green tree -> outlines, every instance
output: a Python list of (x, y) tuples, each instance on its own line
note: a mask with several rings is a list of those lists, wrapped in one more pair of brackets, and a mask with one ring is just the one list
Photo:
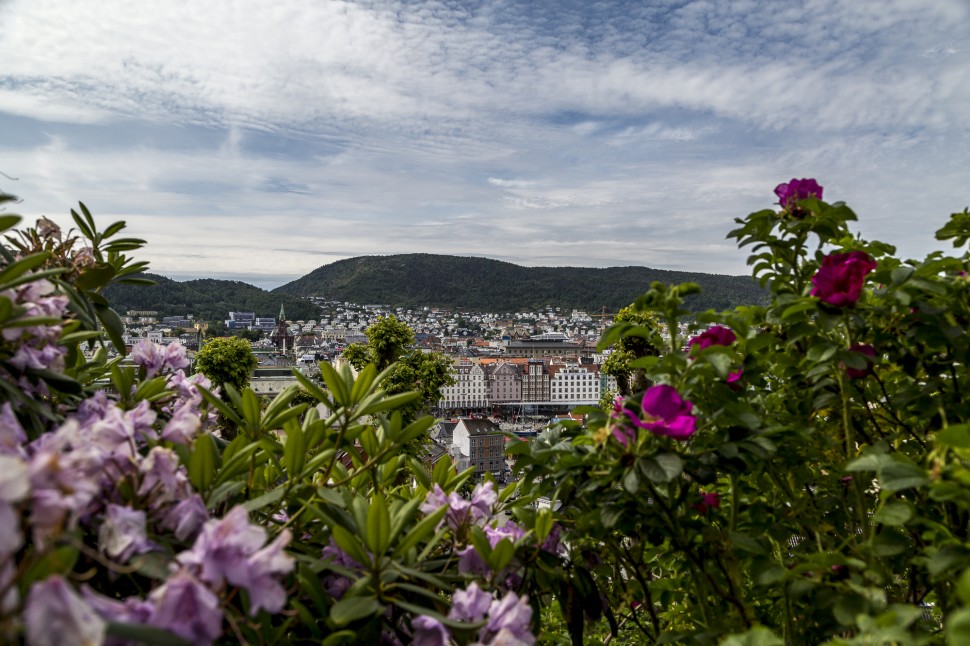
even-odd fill
[(648, 385), (643, 369), (632, 367), (632, 363), (638, 359), (650, 356), (659, 356), (660, 350), (663, 346), (658, 319), (653, 313), (640, 310), (635, 304), (620, 309), (614, 319), (614, 327), (621, 327), (628, 332), (613, 345), (613, 351), (603, 364), (602, 371), (606, 374), (613, 376), (617, 381), (619, 394), (626, 398), (632, 393), (644, 390)]
[(413, 330), (405, 323), (392, 316), (380, 316), (377, 321), (365, 330), (368, 341), (370, 360), (375, 363), (378, 370), (383, 370), (410, 352), (415, 343), (415, 336)]
[(238, 390), (246, 387), (257, 364), (257, 360), (253, 353), (249, 342), (238, 337), (223, 337), (212, 339), (205, 344), (196, 355), (196, 369), (201, 372), (217, 386), (231, 385)]
[(428, 411), (432, 405), (441, 398), (441, 388), (454, 384), (451, 363), (444, 354), (433, 352), (424, 352), (414, 347), (415, 337), (413, 329), (392, 315), (379, 317), (376, 322), (364, 331), (368, 339), (368, 344), (350, 344), (344, 351), (343, 356), (355, 369), (360, 370), (369, 363), (373, 363), (381, 372), (393, 364), (393, 368), (382, 382), (382, 387), (389, 395), (418, 389), (423, 397), (401, 409), (402, 415), (409, 421)]

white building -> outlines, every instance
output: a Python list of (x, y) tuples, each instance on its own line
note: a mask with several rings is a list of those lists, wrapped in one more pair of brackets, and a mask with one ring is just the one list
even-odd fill
[(489, 406), (488, 385), (485, 370), (479, 365), (464, 361), (454, 367), (453, 376), (455, 380), (455, 385), (442, 388), (441, 399), (438, 404), (442, 408), (483, 408)]
[(548, 367), (551, 374), (550, 387), (550, 399), (554, 402), (562, 402), (586, 404), (596, 404), (601, 396), (601, 382), (598, 367), (593, 364), (569, 364), (565, 365), (552, 365)]

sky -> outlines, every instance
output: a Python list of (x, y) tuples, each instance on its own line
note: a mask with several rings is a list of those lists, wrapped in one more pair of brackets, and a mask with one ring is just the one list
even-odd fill
[(210, 276), (273, 288), (345, 257), (419, 252), (488, 257), (528, 266), (641, 266), (712, 273), (745, 274), (747, 253), (725, 238), (736, 218), (773, 205), (776, 184), (801, 177), (818, 179), (827, 201), (845, 201), (859, 214), (858, 233), (893, 244), (906, 259), (944, 248), (932, 235), (952, 213), (970, 205), (970, 3), (966, 0), (498, 0), (468, 1), (208, 0), (126, 1), (0, 0), (0, 189), (24, 200), (7, 211), (69, 223), (69, 210), (83, 200), (102, 227), (121, 218), (128, 234), (148, 240), (137, 258), (150, 261), (152, 271), (179, 280)]

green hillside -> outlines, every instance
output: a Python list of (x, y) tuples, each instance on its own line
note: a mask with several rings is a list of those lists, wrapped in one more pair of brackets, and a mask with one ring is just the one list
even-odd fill
[(115, 285), (106, 290), (105, 295), (114, 309), (120, 313), (130, 310), (156, 310), (162, 316), (170, 316), (194, 314), (197, 319), (208, 321), (222, 321), (228, 318), (228, 311), (252, 311), (262, 317), (277, 317), (282, 303), (289, 320), (306, 320), (318, 318), (319, 308), (300, 298), (279, 293), (271, 293), (243, 282), (211, 279), (202, 279), (180, 282), (155, 274), (144, 275), (157, 282), (155, 286)]
[(655, 281), (667, 283), (697, 282), (704, 292), (691, 300), (691, 310), (725, 309), (744, 304), (764, 303), (767, 295), (752, 278), (650, 269), (645, 267), (585, 268), (562, 267), (524, 267), (491, 259), (425, 254), (357, 257), (322, 266), (304, 277), (273, 290), (277, 293), (299, 296), (316, 296), (345, 301), (411, 307), (423, 305), (492, 312), (504, 312), (553, 306), (594, 310), (604, 306), (612, 311), (629, 304)]

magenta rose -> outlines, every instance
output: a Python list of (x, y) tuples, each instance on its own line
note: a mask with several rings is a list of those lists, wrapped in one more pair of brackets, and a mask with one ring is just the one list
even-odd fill
[(821, 200), (823, 195), (823, 188), (819, 185), (815, 179), (793, 179), (786, 183), (780, 184), (773, 190), (779, 199), (779, 203), (782, 208), (787, 208), (793, 205), (797, 201), (811, 197)]
[(701, 500), (691, 505), (693, 508), (703, 515), (705, 515), (712, 509), (716, 509), (720, 507), (721, 503), (719, 494), (717, 492), (709, 493), (702, 491), (700, 492)]
[(876, 356), (876, 351), (874, 347), (868, 344), (855, 344), (848, 348), (849, 352), (854, 352), (864, 356), (866, 363), (866, 367), (861, 369), (852, 367), (842, 364), (847, 376), (852, 379), (861, 379), (871, 374), (872, 370), (873, 361)]
[(865, 276), (876, 269), (877, 263), (866, 253), (859, 251), (831, 254), (823, 259), (822, 264), (818, 271), (812, 278), (813, 287), (810, 294), (819, 298), (822, 302), (838, 307), (853, 305), (859, 299), (865, 280)]
[[(646, 390), (641, 401), (641, 415), (637, 415), (630, 409), (624, 408), (621, 412), (627, 416), (634, 426), (651, 432), (658, 435), (668, 436), (678, 440), (686, 440), (696, 431), (696, 419), (691, 413), (693, 403), (682, 398), (673, 387), (666, 385), (655, 385)], [(614, 430), (613, 436), (625, 446), (633, 437), (631, 430), (620, 427)]]
[(697, 345), (702, 350), (714, 345), (718, 345), (725, 346), (730, 345), (736, 341), (736, 336), (734, 332), (728, 328), (720, 325), (716, 325), (689, 340), (688, 345), (690, 347)]

